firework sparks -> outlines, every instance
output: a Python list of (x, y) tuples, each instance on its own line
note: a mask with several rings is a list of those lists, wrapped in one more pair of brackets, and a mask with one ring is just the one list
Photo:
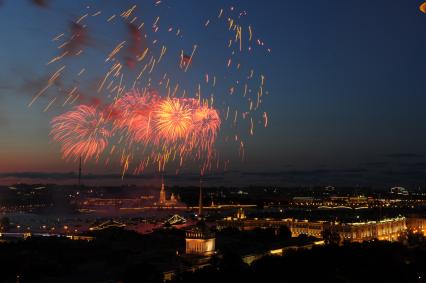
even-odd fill
[(51, 122), (52, 127), (51, 134), (54, 140), (60, 143), (64, 159), (72, 159), (77, 160), (80, 156), (85, 162), (94, 157), (98, 158), (108, 145), (108, 138), (110, 137), (111, 133), (108, 128), (103, 114), (98, 112), (96, 108), (92, 106), (80, 105), (69, 111), (54, 118)]
[(160, 137), (166, 140), (175, 141), (186, 136), (192, 125), (191, 109), (188, 105), (183, 103), (178, 99), (166, 99), (160, 104), (154, 114), (155, 126), (154, 126), (157, 133)]
[[(112, 144), (106, 164), (115, 159), (120, 160), (123, 177), (127, 170), (137, 172), (151, 166), (164, 170), (166, 165), (172, 162), (179, 165), (178, 172), (188, 159), (200, 165), (201, 172), (205, 172), (213, 162), (219, 165), (219, 154), (215, 153), (214, 143), (220, 139), (219, 133), (223, 122), (228, 121), (232, 133), (226, 133), (223, 140), (235, 144), (242, 157), (248, 144), (243, 139), (254, 134), (256, 125), (268, 126), (268, 113), (260, 110), (264, 99), (268, 94), (266, 77), (256, 70), (256, 75), (246, 58), (255, 54), (265, 44), (256, 33), (252, 25), (245, 25), (242, 17), (248, 14), (237, 7), (221, 9), (216, 13), (203, 18), (200, 28), (207, 33), (216, 29), (218, 22), (223, 24), (222, 28), (228, 35), (220, 45), (213, 47), (202, 42), (180, 43), (184, 33), (179, 26), (167, 22), (167, 17), (155, 15), (152, 20), (141, 21), (143, 15), (138, 13), (136, 4), (107, 15), (99, 10), (85, 11), (79, 19), (71, 23), (69, 32), (60, 33), (52, 39), (61, 51), (46, 62), (50, 66), (66, 60), (68, 73), (64, 73), (65, 65), (56, 67), (48, 82), (33, 98), (29, 106), (46, 93), (52, 94), (54, 85), (66, 96), (49, 98), (44, 111), (60, 106), (67, 107), (77, 101), (91, 104), (76, 106), (70, 111), (56, 117), (51, 122), (53, 139), (61, 144), (64, 159), (75, 159), (81, 156), (86, 161), (93, 158), (98, 159), (108, 145)], [(89, 65), (80, 65), (85, 60), (76, 60), (88, 55), (83, 47), (94, 48), (94, 44), (86, 44), (88, 27), (92, 21), (103, 18), (102, 23), (111, 27), (121, 22), (126, 28), (121, 37), (110, 38), (107, 44), (102, 41), (95, 46), (103, 53), (98, 61), (105, 69), (94, 84), (98, 92), (97, 99), (83, 95), (86, 91), (81, 82), (91, 76), (94, 68)], [(225, 62), (221, 64), (223, 73), (209, 69), (205, 53), (213, 58), (222, 52), (205, 52), (215, 48), (222, 48), (227, 52), (216, 60)], [(73, 85), (63, 87), (58, 84), (59, 79), (65, 83), (72, 81)], [(170, 44), (166, 41), (171, 35), (179, 41)], [(221, 157), (221, 162), (227, 167), (230, 161)], [(177, 68), (173, 71), (169, 69), (172, 64)], [(179, 62), (171, 63), (180, 55)], [(148, 30), (142, 30), (147, 22)], [(72, 74), (74, 78), (64, 77)], [(156, 1), (156, 6), (163, 1)], [(225, 94), (233, 97), (228, 99)], [(186, 50), (192, 45), (192, 50)]]

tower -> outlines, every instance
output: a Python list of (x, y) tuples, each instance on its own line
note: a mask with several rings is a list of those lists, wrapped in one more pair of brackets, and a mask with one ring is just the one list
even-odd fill
[(185, 239), (186, 245), (185, 253), (188, 254), (198, 255), (205, 256), (210, 256), (215, 254), (215, 242), (216, 238), (215, 233), (211, 231), (203, 221), (200, 221), (198, 224), (186, 231)]
[(166, 195), (164, 183), (164, 179), (162, 176), (162, 182), (159, 198), (159, 204), (160, 204), (164, 205), (166, 202)]
[(78, 178), (78, 186), (81, 186), (81, 181), (82, 165), (82, 159), (80, 155), (79, 161), (79, 165)]
[(201, 217), (203, 213), (203, 209), (202, 194), (202, 181), (200, 177), (199, 195), (199, 202), (198, 213), (199, 217)]

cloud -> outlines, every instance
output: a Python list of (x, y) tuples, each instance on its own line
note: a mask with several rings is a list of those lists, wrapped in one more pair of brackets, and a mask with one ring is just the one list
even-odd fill
[[(279, 186), (303, 186), (307, 185), (322, 186), (326, 185), (343, 186), (376, 186), (386, 188), (396, 184), (409, 186), (426, 184), (426, 163), (417, 162), (410, 165), (411, 167), (406, 166), (400, 167), (386, 167), (381, 170), (369, 170), (368, 168), (360, 167), (337, 169), (324, 168), (312, 169), (297, 169), (274, 171), (261, 171), (243, 172), (239, 171), (212, 173), (201, 178), (206, 186), (229, 186), (227, 187), (262, 186), (276, 185)], [(0, 181), (4, 184), (11, 184), (20, 182), (29, 183), (42, 183), (75, 184), (79, 175), (75, 172), (12, 172), (10, 173), (0, 173)], [(85, 185), (109, 185), (113, 186), (125, 184), (144, 185), (158, 184), (161, 176), (157, 173), (145, 173), (138, 175), (126, 175), (123, 181), (120, 174), (85, 174), (82, 178)], [(199, 174), (195, 173), (181, 173), (177, 175), (173, 174), (165, 174), (166, 182), (170, 185), (198, 185), (200, 178)]]
[(390, 165), (392, 163), (387, 162), (377, 161), (373, 162), (369, 162), (363, 163), (361, 165), (366, 167), (381, 168), (385, 167)]
[[(75, 172), (11, 172), (7, 173), (0, 173), (0, 178), (30, 179), (39, 180), (53, 181), (74, 180), (78, 179), (78, 174)], [(89, 174), (91, 173), (82, 175), (83, 180), (109, 180), (113, 179), (117, 180), (121, 180), (122, 177), (121, 174)], [(195, 174), (187, 173), (188, 174), (172, 175), (165, 175), (166, 178), (170, 180), (177, 180), (198, 181), (200, 178), (199, 174)], [(124, 178), (126, 180), (148, 180), (160, 178), (158, 174), (150, 173), (145, 174), (133, 175), (125, 175)], [(224, 173), (220, 173), (216, 174), (212, 174), (208, 175), (202, 177), (203, 180), (218, 180), (223, 179)]]
[(405, 164), (407, 167), (415, 169), (419, 169), (419, 170), (421, 169), (426, 170), (426, 162), (416, 162), (412, 163), (409, 163)]
[(367, 168), (357, 167), (355, 168), (351, 168), (347, 169), (337, 170), (337, 172), (341, 173), (354, 174), (363, 173), (367, 173), (369, 170)]
[(340, 169), (317, 169), (295, 170), (297, 169), (291, 170), (275, 171), (267, 172), (269, 171), (261, 172), (243, 172), (242, 175), (249, 176), (267, 177), (290, 176), (308, 176), (315, 177), (328, 175), (341, 174), (355, 174), (368, 172), (367, 168), (360, 168), (356, 168)]
[(9, 121), (7, 117), (1, 113), (0, 114), (0, 127), (9, 125)]
[(64, 173), (48, 172), (10, 172), (8, 173), (0, 173), (0, 178), (15, 178), (36, 179), (57, 180), (65, 180), (75, 178), (78, 176), (73, 172)]
[(386, 155), (386, 157), (394, 159), (404, 159), (421, 158), (425, 156), (420, 154), (414, 153), (393, 153)]

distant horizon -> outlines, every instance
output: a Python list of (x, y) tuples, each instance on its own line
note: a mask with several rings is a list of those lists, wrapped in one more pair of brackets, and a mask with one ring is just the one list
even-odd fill
[[(426, 15), (419, 10), (418, 1), (326, 1), (298, 1), (216, 0), (207, 5), (202, 1), (186, 0), (139, 3), (128, 20), (118, 16), (110, 23), (107, 19), (129, 9), (134, 4), (131, 0), (115, 1), (45, 1), (42, 6), (32, 1), (4, 1), (0, 6), (0, 32), (5, 40), (0, 46), (0, 157), (0, 184), (19, 182), (73, 182), (71, 172), (77, 172), (76, 156), (65, 157), (60, 142), (53, 140), (51, 122), (53, 118), (73, 109), (77, 105), (95, 105), (100, 108), (114, 100), (113, 83), (110, 91), (99, 91), (99, 86), (109, 69), (111, 61), (105, 62), (108, 55), (121, 42), (131, 42), (129, 27), (132, 16), (145, 35), (153, 59), (164, 53), (161, 62), (153, 71), (143, 75), (139, 85), (132, 84), (134, 76), (140, 74), (144, 61), (128, 65), (127, 56), (141, 43), (140, 38), (122, 48), (115, 59), (123, 63), (122, 73), (126, 90), (144, 87), (157, 90), (164, 99), (175, 87), (179, 96), (204, 99), (217, 109), (222, 122), (214, 143), (215, 159), (205, 166), (194, 149), (180, 165), (180, 152), (169, 155), (141, 143), (130, 149), (123, 146), (130, 134), (119, 131), (112, 136), (104, 150), (84, 164), (84, 175), (92, 174), (90, 182), (101, 184), (120, 184), (123, 170), (132, 183), (152, 182), (161, 154), (168, 163), (165, 170), (171, 176), (177, 173), (182, 177), (171, 177), (170, 183), (189, 184), (196, 182), (202, 167), (206, 166), (206, 180), (219, 185), (313, 186), (318, 185), (387, 187), (397, 185), (414, 188), (426, 186), (426, 79), (426, 36)], [(86, 36), (77, 46), (85, 51), (80, 55), (59, 57), (58, 45), (74, 35), (71, 23), (84, 14), (80, 31)], [(237, 38), (226, 22), (229, 16), (244, 27), (242, 45), (229, 44), (229, 38)], [(52, 74), (64, 67), (60, 77), (29, 107), (30, 102), (45, 86)], [(188, 70), (183, 70), (179, 60), (184, 51), (186, 58), (197, 45), (193, 62)], [(68, 93), (79, 92), (75, 103), (71, 105)], [(132, 177), (141, 168), (141, 177)], [(53, 57), (59, 60), (49, 64)], [(246, 93), (244, 84), (250, 84)]]
[[(268, 188), (266, 187), (279, 188), (310, 188), (325, 187), (329, 186), (337, 188), (365, 188), (383, 190), (389, 189), (393, 187), (404, 187), (412, 191), (426, 188), (426, 183), (412, 184), (390, 183), (378, 183), (368, 182), (368, 179), (363, 179), (363, 184), (352, 184), (342, 180), (339, 182), (328, 182), (322, 181), (318, 175), (322, 175), (333, 174), (332, 171), (319, 171), (315, 172), (299, 171), (277, 172), (261, 178), (257, 177), (265, 173), (259, 172), (223, 172), (206, 175), (201, 177), (203, 186), (208, 187), (244, 188), (257, 187)], [(136, 175), (125, 175), (122, 180), (120, 174), (98, 174), (88, 173), (81, 176), (82, 186), (106, 187), (110, 186), (114, 187), (127, 186), (145, 187), (160, 186), (163, 174), (164, 176), (165, 185), (169, 187), (199, 187), (200, 175), (188, 173), (172, 174), (149, 173)], [(78, 172), (26, 172), (0, 173), (0, 186), (25, 185), (47, 185), (70, 186), (78, 186)], [(299, 176), (299, 182), (297, 177), (293, 177), (293, 182), (274, 181), (288, 176), (292, 173)], [(234, 182), (235, 179), (243, 179), (239, 182)], [(307, 177), (311, 182), (302, 180)], [(309, 173), (313, 173), (313, 176), (309, 177)]]

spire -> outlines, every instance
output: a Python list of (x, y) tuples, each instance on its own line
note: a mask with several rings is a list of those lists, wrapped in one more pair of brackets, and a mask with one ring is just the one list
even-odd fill
[(80, 155), (79, 161), (79, 165), (78, 180), (78, 184), (79, 186), (81, 185), (81, 181), (82, 165), (82, 159)]
[(200, 177), (199, 195), (199, 204), (198, 213), (199, 217), (201, 217), (203, 213), (203, 209), (202, 194), (202, 181)]
[(164, 183), (164, 178), (162, 174), (162, 181), (160, 193), (159, 200), (159, 204), (165, 204), (166, 202), (166, 195)]
[(164, 188), (164, 175), (162, 172), (161, 176), (162, 182), (162, 188)]

